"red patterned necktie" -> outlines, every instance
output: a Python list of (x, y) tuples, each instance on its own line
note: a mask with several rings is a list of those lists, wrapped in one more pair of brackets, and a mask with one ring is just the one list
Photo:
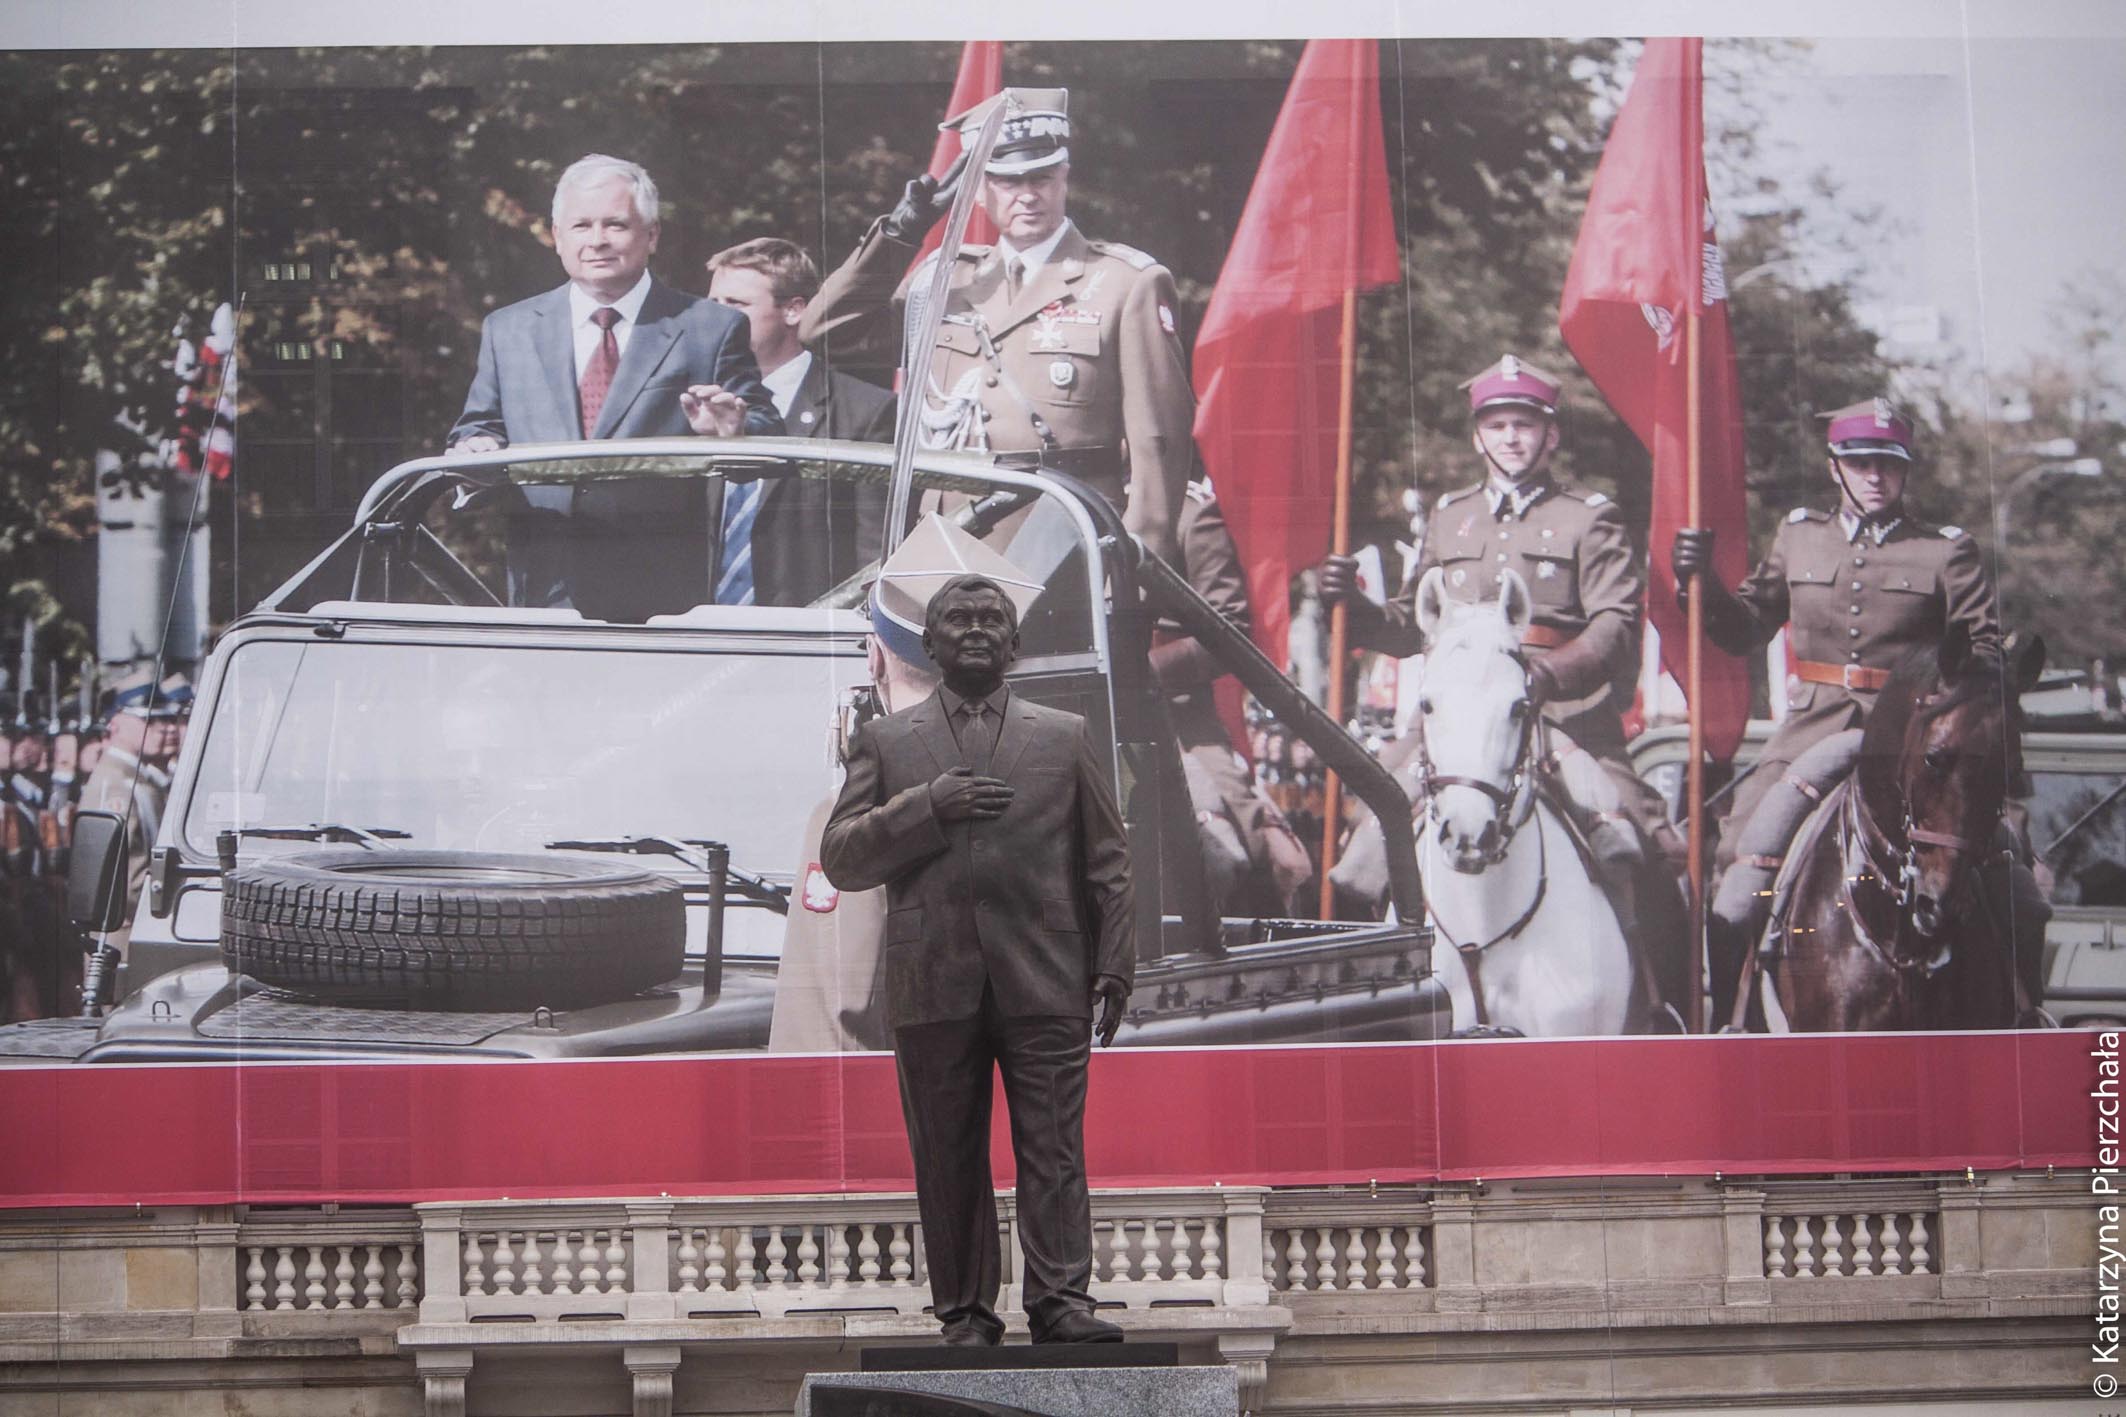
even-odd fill
[(593, 311), (589, 318), (603, 331), (601, 340), (579, 377), (579, 398), (582, 436), (592, 437), (619, 362), (620, 355), (614, 329), (621, 317), (616, 309), (606, 305)]

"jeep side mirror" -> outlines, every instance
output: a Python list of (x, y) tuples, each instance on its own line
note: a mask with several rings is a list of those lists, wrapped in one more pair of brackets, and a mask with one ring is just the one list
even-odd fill
[(99, 933), (118, 929), (125, 921), (127, 904), (126, 867), (128, 856), (125, 818), (107, 811), (83, 810), (76, 815), (67, 880), (67, 910), (69, 918), (80, 928)]

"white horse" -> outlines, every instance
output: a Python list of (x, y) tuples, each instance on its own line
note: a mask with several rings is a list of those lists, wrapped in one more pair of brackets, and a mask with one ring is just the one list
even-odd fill
[(1617, 917), (1556, 810), (1535, 789), (1543, 729), (1529, 690), (1522, 644), (1532, 611), (1529, 590), (1517, 573), (1504, 572), (1498, 601), (1461, 604), (1446, 597), (1443, 571), (1435, 566), (1418, 585), (1417, 614), (1428, 647), (1420, 684), (1421, 746), (1413, 763), (1419, 862), (1429, 920), (1436, 930), (1433, 965), (1451, 995), (1458, 1031), (1512, 1030), (1527, 1036), (1613, 1035), (1625, 1031), (1633, 999), (1634, 967)]

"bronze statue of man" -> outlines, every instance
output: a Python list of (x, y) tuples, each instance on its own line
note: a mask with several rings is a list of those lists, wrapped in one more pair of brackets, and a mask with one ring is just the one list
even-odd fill
[(983, 575), (949, 579), (928, 602), (922, 644), (943, 675), (939, 690), (913, 707), (865, 723), (850, 743), (845, 782), (822, 838), (822, 869), (839, 890), (887, 889), (886, 1004), (914, 1165), (935, 1314), (950, 1345), (996, 1345), (1005, 1327), (994, 1311), (1002, 1270), (988, 1148), (993, 1071), (1002, 1071), (1016, 1160), (1025, 1303), (1034, 1343), (1119, 1341), (1120, 1329), (1095, 1317), (1090, 1292), (1092, 1235), (1082, 1133), (1094, 1002), (1102, 1046), (1113, 1041), (1133, 980), (1135, 955), (1129, 858), (1121, 815), (1083, 718), (1013, 694), (1004, 678), (1018, 650), (1017, 609), (1003, 588)]

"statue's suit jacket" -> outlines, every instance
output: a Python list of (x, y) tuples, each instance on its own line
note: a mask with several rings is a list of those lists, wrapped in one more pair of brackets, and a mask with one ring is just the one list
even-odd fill
[(1129, 858), (1122, 820), (1082, 718), (1011, 693), (988, 772), (1016, 789), (1010, 807), (998, 818), (946, 823), (931, 808), (930, 782), (963, 760), (936, 693), (920, 704), (865, 724), (853, 738), (845, 782), (823, 836), (823, 869), (839, 890), (887, 889), (886, 1012), (889, 1027), (971, 1019), (979, 1014), (986, 984), (1003, 1016), (1091, 1017), (1091, 985), (1097, 973), (1133, 982), (1135, 953)]
[(678, 398), (689, 385), (716, 383), (747, 401), (746, 434), (771, 435), (784, 431), (753, 359), (746, 319), (727, 307), (681, 292), (653, 278), (594, 428), (581, 428), (568, 284), (498, 310), (484, 320), (477, 368), (464, 408), (447, 442), (482, 433), (512, 444), (618, 438), (693, 436)]

